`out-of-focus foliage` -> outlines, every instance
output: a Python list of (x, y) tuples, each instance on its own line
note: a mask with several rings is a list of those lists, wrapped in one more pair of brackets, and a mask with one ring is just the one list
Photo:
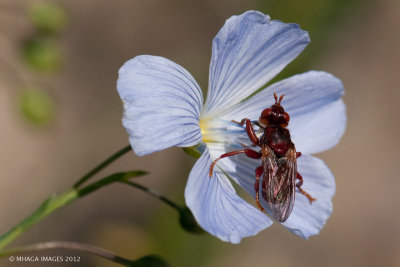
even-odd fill
[[(29, 9), (28, 18), (32, 23), (35, 30), (31, 37), (27, 38), (22, 44), (22, 57), (27, 66), (36, 71), (44, 73), (53, 73), (60, 68), (62, 61), (62, 53), (57, 38), (64, 28), (67, 21), (67, 16), (63, 8), (54, 2), (44, 1), (42, 2), (35, 2)], [(22, 114), (26, 120), (34, 125), (42, 126), (51, 122), (54, 118), (55, 105), (51, 97), (43, 91), (36, 88), (28, 88), (21, 93), (19, 97), (19, 107)], [(33, 85), (25, 85), (26, 88)]]
[(55, 106), (51, 97), (45, 92), (36, 88), (29, 88), (21, 92), (19, 99), (19, 108), (24, 118), (29, 122), (34, 125), (41, 126), (45, 125), (52, 121), (54, 114), (55, 110)]
[(38, 31), (43, 34), (57, 34), (61, 32), (64, 28), (67, 20), (67, 17), (64, 9), (54, 2), (38, 2), (33, 5), (29, 11), (29, 16), (32, 22)]
[(62, 55), (59, 47), (53, 40), (46, 37), (35, 37), (28, 40), (24, 43), (23, 50), (23, 57), (25, 61), (31, 68), (39, 71), (48, 72), (52, 72), (56, 70), (60, 67)]

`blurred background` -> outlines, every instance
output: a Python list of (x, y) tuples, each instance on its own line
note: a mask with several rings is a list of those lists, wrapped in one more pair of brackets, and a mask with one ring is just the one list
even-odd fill
[[(195, 235), (185, 232), (179, 225), (176, 211), (141, 191), (122, 185), (113, 185), (74, 203), (51, 215), (16, 241), (12, 246), (55, 240), (84, 242), (110, 250), (124, 257), (134, 259), (150, 254), (157, 254), (174, 266), (400, 266), (400, 230), (398, 156), (399, 109), (400, 91), (398, 87), (400, 53), (399, 0), (203, 0), (195, 1), (173, 0), (113, 0), (60, 1), (30, 0), (0, 0), (0, 233), (5, 232), (29, 214), (46, 198), (56, 192), (63, 192), (83, 174), (114, 152), (128, 144), (128, 137), (121, 124), (122, 106), (115, 89), (118, 68), (126, 61), (140, 54), (153, 54), (168, 58), (185, 67), (206, 91), (212, 40), (227, 18), (250, 9), (259, 10), (285, 22), (295, 22), (310, 33), (312, 43), (277, 79), (312, 69), (327, 71), (340, 78), (345, 85), (348, 120), (347, 130), (338, 146), (319, 155), (330, 167), (336, 178), (337, 192), (333, 200), (334, 211), (321, 233), (307, 241), (292, 234), (277, 223), (254, 237), (246, 238), (238, 245), (224, 243), (209, 235)], [(184, 203), (183, 192), (188, 174), (195, 161), (177, 147), (143, 157), (130, 153), (102, 172), (99, 177), (116, 171), (142, 169), (151, 173), (136, 181), (156, 190), (180, 204)], [(73, 266), (120, 266), (92, 256), (74, 251), (55, 251), (32, 254), (81, 256), (81, 261)], [(6, 259), (0, 259), (0, 266), (54, 266), (41, 263), (11, 263)], [(72, 266), (59, 263), (55, 266)]]

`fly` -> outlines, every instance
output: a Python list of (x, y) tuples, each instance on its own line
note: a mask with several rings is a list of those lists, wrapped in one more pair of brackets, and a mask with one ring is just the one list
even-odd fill
[(255, 173), (255, 182), (254, 187), (256, 195), (256, 202), (259, 209), (264, 212), (265, 211), (260, 202), (260, 178), (262, 177), (261, 193), (268, 206), (274, 218), (280, 222), (286, 221), (291, 213), (294, 206), (296, 188), (312, 203), (315, 199), (302, 189), (303, 179), (301, 175), (297, 172), (297, 158), (301, 156), (301, 152), (296, 152), (295, 146), (291, 140), (289, 131), (287, 128), (290, 117), (281, 105), (284, 94), (279, 97), (274, 93), (275, 102), (271, 107), (264, 109), (255, 125), (259, 126), (263, 133), (260, 139), (256, 134), (250, 119), (246, 118), (240, 122), (232, 121), (242, 126), (245, 125), (245, 129), (248, 136), (253, 145), (259, 147), (260, 151), (257, 151), (247, 148), (238, 151), (234, 151), (223, 154), (212, 163), (210, 167), (209, 176), (212, 176), (214, 166), (219, 159), (243, 153), (247, 156), (254, 159), (261, 159), (262, 165), (256, 168)]

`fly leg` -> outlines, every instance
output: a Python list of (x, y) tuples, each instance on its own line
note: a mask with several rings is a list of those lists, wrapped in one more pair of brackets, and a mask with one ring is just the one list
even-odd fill
[(217, 162), (219, 160), (226, 157), (233, 156), (235, 155), (244, 153), (247, 156), (254, 159), (260, 159), (261, 157), (261, 153), (255, 151), (250, 149), (244, 149), (242, 150), (229, 152), (221, 155), (220, 157), (214, 160), (210, 167), (209, 173), (209, 177), (212, 177), (213, 171), (214, 166)]
[[(303, 184), (303, 180), (302, 176), (298, 173), (297, 173), (296, 177), (299, 181), (296, 185), (296, 186), (302, 194), (306, 196), (310, 202), (311, 203), (317, 199), (313, 198), (312, 198), (310, 194), (309, 194), (301, 188), (302, 184)], [(301, 152), (296, 152), (296, 158), (299, 158), (302, 154)]]
[(256, 202), (259, 209), (263, 212), (265, 211), (263, 207), (261, 205), (259, 199), (259, 180), (263, 172), (263, 166), (259, 166), (258, 168), (257, 166), (255, 173), (256, 177), (256, 181), (255, 182), (254, 187), (256, 194)]
[(231, 121), (238, 124), (242, 126), (245, 124), (246, 124), (246, 131), (251, 141), (254, 145), (255, 146), (260, 146), (260, 141), (256, 134), (250, 120), (251, 119), (246, 118), (242, 119), (240, 123), (233, 120)]
[(243, 126), (245, 122), (246, 118), (244, 119), (243, 119), (239, 122), (235, 120), (230, 120), (233, 122), (241, 126)]
[(309, 194), (301, 188), (302, 184), (303, 184), (303, 180), (302, 176), (298, 173), (297, 174), (297, 178), (299, 181), (296, 185), (296, 186), (302, 194), (306, 196), (310, 202), (310, 204), (317, 199), (314, 198), (310, 196), (312, 195)]

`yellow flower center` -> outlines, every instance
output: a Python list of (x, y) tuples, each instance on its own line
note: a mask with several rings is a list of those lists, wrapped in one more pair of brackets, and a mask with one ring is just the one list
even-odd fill
[(211, 142), (215, 142), (212, 137), (209, 129), (209, 125), (210, 119), (208, 118), (204, 118), (206, 119), (200, 119), (199, 124), (201, 130), (203, 142), (207, 143)]
[(204, 143), (222, 143), (226, 141), (227, 137), (227, 131), (226, 133), (227, 126), (226, 122), (222, 121), (217, 118), (213, 117), (209, 117), (207, 118), (201, 118), (199, 122), (200, 130), (201, 128), (202, 138)]

